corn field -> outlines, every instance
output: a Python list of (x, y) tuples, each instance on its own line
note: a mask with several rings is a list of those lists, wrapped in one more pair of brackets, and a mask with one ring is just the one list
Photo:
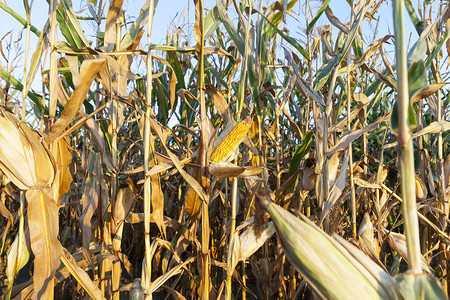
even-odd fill
[[(450, 12), (447, 1), (376, 0), (342, 1), (350, 15), (340, 20), (330, 6), (330, 0), (291, 1), (218, 0), (206, 9), (204, 0), (189, 2), (196, 15), (191, 25), (176, 26), (167, 32), (165, 43), (156, 43), (151, 32), (166, 30), (153, 20), (158, 13), (158, 0), (134, 1), (142, 8), (137, 16), (127, 14), (128, 1), (116, 0), (73, 1), (84, 8), (76, 12), (71, 0), (47, 0), (48, 7), (33, 7), (33, 1), (24, 0), (25, 15), (17, 14), (4, 0), (0, 0), (0, 16), (10, 15), (24, 30), (10, 32), (0, 39), (0, 289), (1, 299), (446, 299), (450, 292), (450, 241), (448, 224), (450, 187), (449, 102)], [(378, 31), (383, 6), (387, 7), (394, 25), (385, 36)], [(49, 19), (43, 28), (34, 27), (29, 16), (45, 11)], [(411, 38), (403, 29), (411, 22), (418, 38)], [(31, 48), (30, 36), (38, 37)]]

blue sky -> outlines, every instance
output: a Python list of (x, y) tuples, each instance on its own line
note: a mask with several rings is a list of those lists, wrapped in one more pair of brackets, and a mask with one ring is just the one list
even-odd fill
[[(193, 24), (195, 20), (194, 13), (195, 8), (192, 0), (160, 0), (157, 6), (153, 25), (152, 40), (153, 43), (164, 44), (166, 35), (168, 30), (172, 31), (177, 27), (184, 34), (190, 33), (190, 46), (193, 46), (195, 42), (192, 33)], [(294, 8), (294, 15), (299, 17), (287, 17), (287, 27), (290, 31), (290, 35), (299, 40), (304, 39), (305, 22), (304, 13), (299, 11), (305, 9), (302, 5), (305, 1), (300, 1)], [(379, 9), (379, 16), (380, 20), (378, 27), (377, 40), (390, 32), (393, 32), (391, 4), (384, 2)], [(31, 11), (31, 21), (33, 25), (41, 30), (48, 18), (48, 5), (46, 0), (34, 0)], [(0, 9), (0, 38), (4, 36), (8, 31), (13, 31), (13, 38), (17, 40), (20, 30), (24, 27), (8, 14)], [(345, 0), (334, 0), (330, 2), (330, 7), (335, 15), (344, 23), (350, 21), (350, 8)], [(137, 16), (141, 6), (146, 2), (143, 0), (124, 0), (123, 8), (126, 9), (126, 15), (131, 18), (130, 16)], [(372, 42), (376, 22), (372, 19), (371, 23), (365, 21), (362, 27), (364, 40), (366, 44)], [(3, 1), (21, 16), (25, 17), (25, 12), (22, 0), (0, 0)], [(407, 15), (405, 17), (405, 30), (409, 35), (411, 32), (411, 47), (418, 37)], [(86, 8), (87, 0), (72, 0), (74, 11), (79, 11)], [(89, 32), (94, 32), (94, 25), (86, 26), (85, 22), (81, 24), (86, 31), (88, 40), (95, 40), (95, 37)], [(322, 3), (318, 0), (310, 1), (313, 11), (317, 11), (320, 7)], [(210, 10), (215, 4), (216, 0), (205, 0), (205, 8)], [(30, 48), (32, 52), (38, 38), (32, 33)], [(316, 25), (330, 24), (324, 14)], [(229, 10), (233, 16), (234, 7), (231, 5)], [(338, 32), (338, 28), (333, 28), (334, 33)], [(23, 49), (25, 46), (25, 38), (23, 38)], [(86, 9), (84, 15), (90, 14)], [(23, 65), (18, 68), (22, 69)]]
[[(186, 29), (188, 22), (192, 25), (194, 21), (194, 5), (192, 0), (160, 0), (157, 6), (153, 27), (152, 38), (156, 43), (164, 43), (167, 30), (179, 25), (182, 29)], [(31, 21), (34, 26), (41, 29), (47, 20), (48, 8), (47, 0), (34, 0), (31, 12)], [(380, 21), (378, 27), (379, 32), (377, 36), (381, 37), (388, 33), (392, 28), (392, 12), (391, 5), (385, 2), (381, 6), (379, 11)], [(343, 22), (348, 22), (350, 18), (350, 8), (345, 0), (334, 0), (330, 2), (330, 6), (334, 14)], [(22, 27), (16, 20), (2, 10), (0, 10), (1, 21), (0, 32), (0, 36), (2, 36), (12, 29), (17, 33)], [(293, 17), (288, 17), (288, 27), (291, 31), (294, 37), (300, 39), (299, 33), (304, 25), (304, 17), (299, 17), (296, 21)], [(124, 0), (124, 6), (129, 16), (136, 16), (139, 10), (145, 1), (143, 0)], [(21, 16), (25, 17), (25, 12), (22, 0), (2, 0)], [(87, 0), (72, 0), (74, 10), (78, 11), (86, 8)], [(405, 28), (407, 32), (413, 32), (413, 38), (417, 40), (417, 35), (412, 29), (411, 23), (406, 15)], [(317, 10), (321, 6), (321, 2), (317, 0), (310, 1), (313, 10)], [(215, 4), (216, 0), (205, 0), (205, 8), (212, 8)], [(318, 24), (326, 24), (329, 22), (323, 14)], [(300, 16), (304, 15), (299, 13), (300, 6), (296, 5), (293, 10)], [(362, 34), (367, 37), (371, 36), (372, 32), (368, 30)], [(33, 35), (31, 43), (37, 40)], [(231, 6), (229, 10), (234, 11), (234, 7)], [(376, 21), (372, 21), (373, 28)], [(86, 10), (85, 14), (89, 14)], [(298, 1), (302, 3), (305, 1)]]

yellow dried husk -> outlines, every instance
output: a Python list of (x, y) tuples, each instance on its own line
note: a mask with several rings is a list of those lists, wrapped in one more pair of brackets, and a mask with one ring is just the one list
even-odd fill
[(0, 168), (10, 179), (16, 186), (23, 190), (34, 188), (38, 189), (51, 186), (55, 177), (55, 165), (48, 151), (38, 139), (38, 135), (29, 128), (25, 123), (20, 121), (12, 114), (0, 108)]
[(428, 192), (425, 184), (420, 177), (416, 173), (415, 178), (416, 195), (416, 199), (419, 201), (423, 201), (427, 199), (427, 194)]
[[(407, 244), (405, 236), (402, 234), (393, 232), (389, 232), (387, 238), (388, 236), (388, 242), (392, 249), (393, 248), (403, 259), (407, 260)], [(423, 271), (431, 275), (433, 274), (433, 271), (426, 261), (424, 257), (421, 255), (421, 266)]]
[(256, 232), (255, 225), (250, 226), (248, 229), (241, 233), (239, 233), (239, 230), (236, 230), (231, 239), (228, 252), (227, 261), (227, 276), (231, 276), (238, 262), (248, 259), (252, 255), (275, 233), (275, 227), (272, 221), (264, 225), (264, 229), (259, 236)]
[(223, 162), (229, 160), (233, 154), (234, 151), (239, 145), (247, 134), (251, 126), (251, 119), (247, 118), (234, 127), (231, 131), (217, 146), (214, 150), (211, 155), (211, 161), (216, 162)]

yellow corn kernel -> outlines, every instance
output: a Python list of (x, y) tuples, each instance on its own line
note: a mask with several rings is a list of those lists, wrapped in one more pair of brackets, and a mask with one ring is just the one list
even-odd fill
[(241, 122), (233, 128), (229, 134), (220, 142), (214, 150), (211, 155), (211, 160), (214, 162), (222, 162), (228, 159), (232, 153), (239, 145), (248, 132), (250, 128), (251, 124), (251, 118), (249, 117)]

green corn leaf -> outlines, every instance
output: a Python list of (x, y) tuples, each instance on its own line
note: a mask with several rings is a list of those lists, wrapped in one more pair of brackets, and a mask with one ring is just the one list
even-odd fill
[(308, 34), (310, 32), (320, 17), (328, 6), (328, 5), (331, 0), (325, 0), (322, 5), (318, 11), (316, 15), (313, 19), (308, 25), (306, 30)]
[(289, 176), (292, 176), (299, 168), (301, 160), (302, 160), (311, 147), (312, 143), (313, 137), (314, 136), (312, 131), (309, 131), (303, 136), (301, 144), (298, 147), (293, 155), (289, 169)]

